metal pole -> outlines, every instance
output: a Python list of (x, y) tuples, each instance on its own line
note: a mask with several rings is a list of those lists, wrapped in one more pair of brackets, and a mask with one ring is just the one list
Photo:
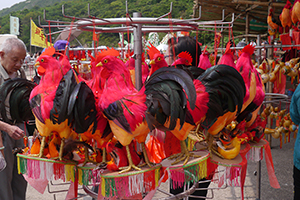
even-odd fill
[(260, 159), (257, 163), (257, 170), (255, 175), (257, 176), (257, 181), (256, 186), (257, 190), (256, 195), (256, 200), (260, 200), (261, 196), (261, 161)]
[[(257, 62), (259, 66), (261, 63), (261, 49), (258, 49), (258, 57)], [(260, 47), (261, 43), (261, 35), (257, 35), (257, 45), (259, 45)]]
[[(136, 89), (140, 90), (142, 86), (142, 72), (141, 68), (142, 60), (141, 61), (142, 55), (142, 25), (140, 24), (136, 24), (133, 31), (134, 35), (134, 45), (135, 63), (135, 78), (136, 86), (135, 84)], [(133, 18), (141, 17), (141, 13), (137, 12), (133, 13)]]

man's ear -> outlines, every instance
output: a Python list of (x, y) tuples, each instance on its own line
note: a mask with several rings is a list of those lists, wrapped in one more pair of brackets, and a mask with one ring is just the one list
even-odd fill
[(0, 58), (2, 58), (3, 57), (5, 53), (2, 51), (0, 51)]

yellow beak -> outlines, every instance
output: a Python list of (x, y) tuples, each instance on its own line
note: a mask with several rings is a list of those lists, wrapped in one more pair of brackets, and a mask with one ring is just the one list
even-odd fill
[(37, 61), (34, 66), (37, 68), (37, 66), (41, 65), (40, 64), (40, 63), (41, 62)]
[(103, 66), (102, 62), (100, 62), (95, 66), (98, 67), (102, 67)]
[(149, 65), (155, 64), (155, 60), (151, 60), (149, 64), (151, 64)]

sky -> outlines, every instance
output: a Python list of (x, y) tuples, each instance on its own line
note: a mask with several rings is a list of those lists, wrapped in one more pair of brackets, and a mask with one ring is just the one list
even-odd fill
[(2, 9), (10, 7), (15, 4), (26, 0), (1, 0), (0, 6), (0, 10), (2, 10)]

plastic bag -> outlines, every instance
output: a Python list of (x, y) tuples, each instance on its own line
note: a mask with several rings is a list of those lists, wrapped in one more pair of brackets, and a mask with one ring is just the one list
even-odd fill
[(6, 165), (6, 161), (3, 155), (2, 154), (1, 150), (0, 152), (0, 172), (5, 169)]
[(163, 143), (158, 140), (157, 137), (150, 135), (150, 137), (147, 143), (146, 142), (146, 146), (148, 150), (149, 154), (148, 154), (150, 162), (157, 163), (159, 163), (166, 157), (165, 152), (163, 147)]

